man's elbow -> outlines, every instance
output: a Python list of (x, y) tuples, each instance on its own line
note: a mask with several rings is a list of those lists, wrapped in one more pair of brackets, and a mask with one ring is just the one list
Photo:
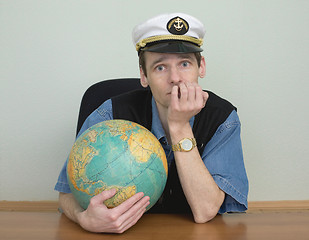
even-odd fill
[(59, 211), (62, 212), (69, 206), (72, 205), (72, 201), (74, 201), (74, 198), (72, 193), (67, 193), (59, 192), (59, 196), (58, 201)]
[(210, 209), (209, 209), (202, 211), (200, 211), (194, 214), (193, 212), (194, 222), (197, 223), (205, 223), (210, 221), (218, 214), (218, 210), (220, 209), (214, 208)]

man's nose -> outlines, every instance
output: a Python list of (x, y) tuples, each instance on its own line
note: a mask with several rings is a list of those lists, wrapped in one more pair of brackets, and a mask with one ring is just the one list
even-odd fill
[(175, 67), (174, 67), (170, 69), (170, 77), (169, 75), (170, 82), (175, 84), (176, 82), (176, 84), (180, 82), (181, 82), (181, 76), (177, 68)]

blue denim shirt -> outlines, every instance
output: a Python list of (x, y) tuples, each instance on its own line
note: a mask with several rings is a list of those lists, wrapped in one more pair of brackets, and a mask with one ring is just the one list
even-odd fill
[[(242, 212), (247, 210), (248, 182), (243, 159), (242, 146), (240, 136), (240, 122), (236, 111), (233, 111), (223, 124), (221, 124), (212, 138), (205, 147), (204, 151), (201, 157), (205, 165), (219, 188), (223, 190), (226, 194), (225, 199), (218, 213), (233, 212)], [(168, 143), (166, 136), (159, 117), (157, 108), (154, 99), (152, 99), (152, 127), (151, 132), (155, 135), (162, 145), (167, 157), (168, 164), (170, 164), (174, 157), (171, 147)], [(90, 127), (100, 122), (113, 119), (112, 108), (112, 100), (107, 100), (86, 119), (77, 137)], [(69, 193), (71, 192), (67, 180), (66, 169), (67, 161), (66, 161), (60, 173), (55, 189), (60, 192)], [(191, 127), (193, 126), (194, 120), (193, 116), (190, 121)]]

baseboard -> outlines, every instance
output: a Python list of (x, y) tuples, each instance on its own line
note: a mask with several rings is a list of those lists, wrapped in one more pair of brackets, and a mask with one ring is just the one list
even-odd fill
[(283, 211), (309, 211), (309, 200), (295, 200), (291, 201), (253, 201), (248, 203), (248, 212), (264, 212), (271, 211), (273, 212), (278, 211), (282, 212)]
[(32, 212), (56, 212), (58, 209), (58, 202), (56, 201), (0, 201), (0, 211), (13, 211)]
[[(253, 201), (248, 203), (248, 213), (253, 212), (286, 211), (309, 211), (309, 200), (297, 200), (293, 201)], [(13, 211), (36, 212), (56, 212), (58, 209), (58, 201), (0, 201), (0, 211)]]

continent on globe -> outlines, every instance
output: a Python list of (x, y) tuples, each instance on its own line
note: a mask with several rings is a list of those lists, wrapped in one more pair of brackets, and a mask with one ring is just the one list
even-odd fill
[(87, 208), (91, 198), (105, 190), (114, 188), (118, 191), (113, 197), (103, 202), (109, 209), (117, 206), (138, 192), (143, 192), (145, 195), (150, 197), (150, 203), (147, 208), (148, 211), (157, 201), (160, 197), (164, 189), (166, 183), (168, 171), (166, 156), (161, 144), (151, 132), (139, 124), (130, 121), (122, 120), (109, 120), (97, 124), (91, 127), (82, 134), (75, 142), (70, 153), (67, 165), (67, 175), (70, 188), (74, 196), (83, 209)]

